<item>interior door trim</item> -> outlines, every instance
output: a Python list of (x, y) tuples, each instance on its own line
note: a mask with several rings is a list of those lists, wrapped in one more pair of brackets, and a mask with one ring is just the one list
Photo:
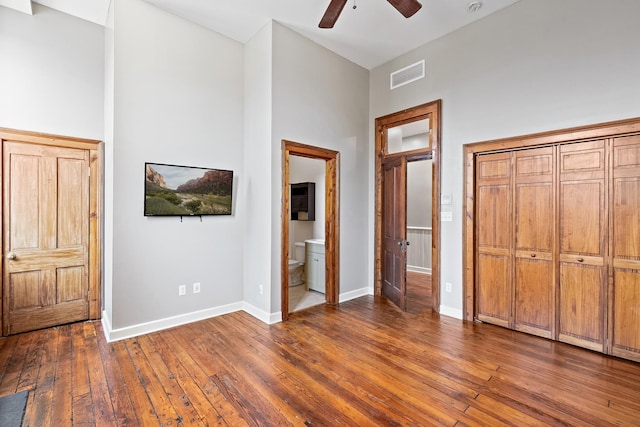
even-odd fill
[[(100, 319), (102, 307), (102, 228), (103, 194), (103, 143), (98, 140), (87, 139), (3, 128), (0, 128), (0, 140), (3, 146), (5, 141), (11, 141), (68, 148), (88, 150), (89, 154), (90, 197), (89, 230), (89, 320)], [(7, 325), (3, 325), (3, 307), (0, 303), (0, 330), (5, 331)], [(0, 290), (3, 286), (2, 281), (2, 271), (0, 271)], [(2, 165), (2, 147), (0, 147), (0, 165)], [(0, 217), (2, 217), (3, 204), (0, 204)]]
[(629, 119), (525, 135), (473, 143), (464, 145), (464, 203), (463, 210), (465, 219), (463, 225), (463, 319), (473, 322), (475, 314), (475, 242), (475, 229), (476, 225), (475, 214), (475, 180), (476, 158), (480, 154), (546, 146), (562, 143), (578, 142), (594, 139), (616, 137), (640, 132), (640, 118)]
[[(433, 162), (432, 179), (432, 296), (431, 303), (433, 312), (439, 312), (440, 306), (440, 211), (441, 175), (441, 107), (442, 101), (440, 99), (384, 116), (375, 119), (375, 155), (376, 159), (375, 208), (375, 243), (374, 266), (374, 294), (380, 296), (382, 289), (382, 199), (383, 160), (399, 156), (405, 156), (408, 162), (430, 158)], [(386, 129), (427, 118), (430, 120), (430, 147), (411, 151), (391, 154), (386, 154)]]
[(291, 155), (323, 160), (325, 161), (325, 270), (326, 291), (325, 295), (327, 303), (337, 305), (339, 301), (339, 164), (339, 152), (332, 150), (303, 144), (282, 139), (282, 205), (281, 224), (282, 228), (281, 239), (281, 305), (282, 321), (288, 320), (289, 314), (289, 308), (288, 304), (289, 296), (288, 270), (289, 248), (289, 159)]

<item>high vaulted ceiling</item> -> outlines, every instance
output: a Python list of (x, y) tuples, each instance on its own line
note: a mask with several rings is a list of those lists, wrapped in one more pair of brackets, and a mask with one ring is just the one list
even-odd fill
[[(319, 29), (318, 24), (330, 0), (144, 0), (151, 4), (243, 43), (247, 42), (260, 29), (271, 20), (275, 20), (346, 58), (368, 69), (372, 69), (404, 53), (508, 6), (520, 0), (420, 0), (423, 6), (413, 17), (406, 19), (385, 0), (349, 0), (333, 29)], [(110, 0), (32, 0), (38, 3), (104, 26)], [(0, 0), (0, 5), (31, 13), (31, 0)], [(471, 2), (481, 3), (481, 7), (475, 12), (469, 12), (469, 6)]]
[(109, 5), (111, 0), (19, 0), (0, 0), (0, 5), (14, 9), (24, 13), (33, 14), (32, 3), (37, 3), (83, 19), (104, 26), (107, 18)]
[(369, 70), (413, 49), (514, 3), (519, 0), (481, 0), (482, 6), (476, 13), (469, 13), (468, 6), (473, 0), (420, 0), (422, 7), (413, 17), (406, 19), (385, 0), (349, 0), (333, 29), (321, 29), (317, 26), (331, 0), (144, 0), (152, 4), (244, 43), (271, 19), (275, 20)]

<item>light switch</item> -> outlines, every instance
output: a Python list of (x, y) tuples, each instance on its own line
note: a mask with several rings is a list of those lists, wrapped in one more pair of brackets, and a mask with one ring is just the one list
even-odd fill
[(452, 195), (450, 194), (441, 194), (441, 204), (444, 205), (452, 205)]
[(441, 221), (444, 222), (452, 222), (453, 220), (453, 213), (451, 212), (443, 212), (445, 211), (441, 212)]

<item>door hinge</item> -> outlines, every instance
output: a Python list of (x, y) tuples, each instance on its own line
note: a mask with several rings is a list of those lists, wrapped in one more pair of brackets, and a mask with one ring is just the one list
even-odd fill
[(91, 177), (91, 169), (89, 166), (88, 171), (88, 177)]

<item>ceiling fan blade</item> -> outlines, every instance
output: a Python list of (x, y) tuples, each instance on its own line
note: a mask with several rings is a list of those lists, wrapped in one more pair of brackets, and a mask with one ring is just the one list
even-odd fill
[(331, 0), (331, 1), (325, 12), (319, 24), (319, 28), (333, 28), (344, 7), (348, 0)]
[(392, 5), (406, 18), (413, 16), (417, 11), (421, 9), (422, 6), (420, 2), (416, 0), (387, 0)]

